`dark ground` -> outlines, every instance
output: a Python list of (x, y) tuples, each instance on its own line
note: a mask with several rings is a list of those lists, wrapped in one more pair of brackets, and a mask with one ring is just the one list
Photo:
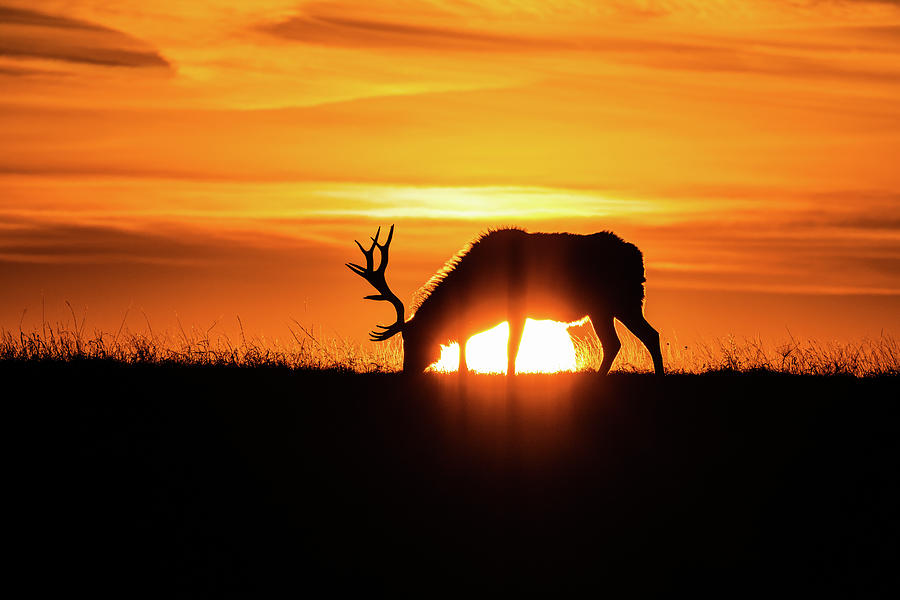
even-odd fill
[(869, 379), (768, 376), (520, 376), (510, 389), (502, 377), (475, 377), (464, 393), (453, 376), (412, 379), (397, 375), (348, 375), (280, 370), (0, 362), (10, 442), (6, 495), (13, 498), (13, 566), (34, 590), (90, 590), (95, 595), (224, 595), (234, 592), (354, 592), (429, 597), (458, 592), (474, 595), (560, 591), (670, 595), (677, 591), (730, 597), (753, 594), (829, 592), (858, 597), (896, 596), (898, 590), (900, 378)]

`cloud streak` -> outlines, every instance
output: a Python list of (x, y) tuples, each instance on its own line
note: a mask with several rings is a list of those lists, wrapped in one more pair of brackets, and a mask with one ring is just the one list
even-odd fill
[[(639, 28), (626, 35), (597, 35), (597, 31), (630, 31), (615, 26), (615, 20), (603, 21), (585, 14), (585, 22), (596, 26), (571, 26), (567, 32), (559, 23), (538, 20), (522, 21), (487, 18), (476, 12), (478, 19), (463, 19), (460, 15), (433, 11), (422, 23), (414, 19), (399, 20), (396, 10), (378, 19), (360, 16), (327, 4), (315, 4), (281, 20), (255, 25), (253, 29), (277, 40), (307, 45), (393, 52), (420, 50), (427, 54), (484, 53), (484, 60), (490, 60), (490, 55), (566, 53), (585, 56), (594, 55), (606, 61), (646, 66), (654, 69), (763, 75), (776, 77), (900, 83), (900, 69), (886, 65), (879, 69), (835, 59), (835, 54), (851, 47), (860, 52), (860, 39), (887, 41), (888, 48), (900, 52), (900, 45), (889, 45), (898, 30), (898, 25), (850, 25), (822, 29), (816, 36), (814, 27), (800, 28), (790, 40), (764, 30), (754, 35), (737, 36), (733, 31), (709, 28), (672, 35), (663, 28)], [(652, 22), (661, 15), (701, 12), (701, 8), (690, 5), (661, 3), (639, 9), (640, 20)], [(635, 15), (633, 5), (616, 5), (619, 14)], [(828, 41), (829, 36), (839, 35), (839, 39)], [(876, 44), (873, 51), (885, 50)]]
[(37, 11), (7, 6), (0, 6), (0, 21), (6, 25), (19, 25), (45, 27), (63, 29), (77, 29), (95, 31), (115, 32), (115, 31), (103, 26), (78, 19), (57, 15), (53, 15)]
[(155, 68), (169, 69), (171, 65), (159, 52), (129, 34), (101, 25), (78, 19), (19, 8), (0, 6), (0, 55), (21, 59), (36, 59), (112, 67)]
[(433, 27), (411, 24), (336, 17), (296, 15), (278, 22), (256, 26), (258, 30), (284, 40), (313, 44), (353, 47), (417, 48), (475, 51), (482, 50), (517, 51), (541, 49), (550, 50), (567, 48), (572, 45), (561, 41), (529, 37), (497, 34), (444, 27)]

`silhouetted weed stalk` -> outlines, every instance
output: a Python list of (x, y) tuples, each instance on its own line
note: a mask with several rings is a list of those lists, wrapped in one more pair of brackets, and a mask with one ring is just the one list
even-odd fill
[[(391, 372), (400, 370), (402, 363), (402, 343), (399, 336), (384, 343), (363, 345), (294, 321), (289, 328), (290, 337), (284, 340), (246, 336), (241, 321), (238, 339), (233, 340), (223, 333), (214, 333), (215, 323), (207, 329), (179, 330), (176, 334), (154, 332), (148, 320), (146, 332), (132, 332), (123, 325), (115, 334), (96, 330), (87, 335), (83, 318), (80, 323), (72, 311), (72, 323), (43, 324), (40, 330), (14, 332), (0, 329), (0, 361), (67, 361), (100, 360), (129, 364), (206, 365), (245, 367), (278, 367), (294, 369), (327, 369), (351, 372)], [(839, 343), (796, 339), (790, 335), (787, 341), (775, 344), (766, 343), (758, 338), (737, 338), (733, 336), (708, 342), (681, 344), (677, 338), (664, 339), (662, 345), (667, 371), (671, 373), (777, 373), (786, 374), (871, 376), (900, 374), (900, 347), (892, 336), (884, 334), (881, 338)], [(638, 340), (631, 335), (623, 335), (623, 347), (613, 366), (613, 371), (637, 373), (653, 371), (650, 356)], [(578, 370), (595, 370), (601, 363), (602, 351), (598, 339), (591, 336), (575, 339)]]

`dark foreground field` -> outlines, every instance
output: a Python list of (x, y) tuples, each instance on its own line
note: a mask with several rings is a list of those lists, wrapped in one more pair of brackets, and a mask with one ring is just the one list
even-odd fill
[(520, 376), (512, 388), (500, 377), (476, 377), (464, 391), (453, 376), (413, 380), (396, 375), (358, 375), (283, 370), (0, 362), (12, 448), (7, 493), (14, 498), (14, 569), (25, 575), (33, 592), (52, 588), (121, 596), (290, 591), (292, 595), (351, 592), (427, 597), (458, 592), (480, 596), (497, 592), (584, 591), (666, 595), (684, 590), (729, 597), (746, 593), (831, 592), (870, 597), (897, 592), (899, 380), (740, 375), (736, 376)]

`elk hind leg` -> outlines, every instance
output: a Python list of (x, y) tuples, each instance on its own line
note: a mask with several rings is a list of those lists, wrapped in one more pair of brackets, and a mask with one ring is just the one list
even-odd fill
[(657, 375), (664, 375), (664, 369), (660, 346), (660, 340), (658, 332), (647, 322), (639, 306), (637, 309), (618, 316), (623, 323), (644, 345), (650, 353), (653, 361), (654, 370)]
[(507, 356), (508, 362), (507, 371), (507, 375), (511, 376), (515, 374), (515, 369), (516, 361), (524, 331), (525, 327), (525, 319), (517, 317), (515, 318), (510, 318), (508, 322), (509, 326), (509, 335), (507, 349)]
[(621, 347), (621, 343), (616, 331), (613, 318), (608, 315), (601, 317), (591, 318), (592, 324), (602, 346), (603, 356), (601, 364), (598, 372), (603, 375), (607, 374)]

